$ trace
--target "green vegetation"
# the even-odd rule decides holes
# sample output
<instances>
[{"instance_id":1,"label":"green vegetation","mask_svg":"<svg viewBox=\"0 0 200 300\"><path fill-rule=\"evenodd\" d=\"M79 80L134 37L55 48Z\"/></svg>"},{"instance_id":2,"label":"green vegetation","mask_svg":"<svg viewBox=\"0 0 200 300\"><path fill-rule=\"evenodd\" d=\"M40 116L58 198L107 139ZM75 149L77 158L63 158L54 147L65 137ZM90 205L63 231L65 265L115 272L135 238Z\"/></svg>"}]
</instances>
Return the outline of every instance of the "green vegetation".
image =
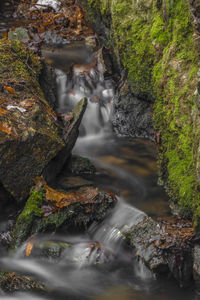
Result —
<instances>
[{"instance_id":1,"label":"green vegetation","mask_svg":"<svg viewBox=\"0 0 200 300\"><path fill-rule=\"evenodd\" d=\"M167 181L168 191L173 201L173 205L183 217L194 217L195 225L197 225L200 215L200 205L199 184L197 178L198 155L200 132L199 128L200 122L194 94L197 86L197 72L199 68L199 57L194 38L195 32L192 20L189 3L184 0L171 1L153 0L122 0L112 1L86 0L91 12L101 14L105 12L110 18L112 36L116 53L127 71L132 90L137 94L148 99L156 99L154 107L154 119L155 131L161 132L160 159L160 165Z\"/></svg>"}]
</instances>

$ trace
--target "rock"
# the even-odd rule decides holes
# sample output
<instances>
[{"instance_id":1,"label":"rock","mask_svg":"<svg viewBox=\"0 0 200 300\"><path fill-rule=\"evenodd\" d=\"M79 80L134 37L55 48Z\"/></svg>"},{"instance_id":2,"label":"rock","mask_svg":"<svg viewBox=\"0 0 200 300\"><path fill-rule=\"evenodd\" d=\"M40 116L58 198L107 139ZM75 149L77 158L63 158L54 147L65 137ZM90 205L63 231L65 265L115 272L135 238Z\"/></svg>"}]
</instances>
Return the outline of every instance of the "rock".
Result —
<instances>
[{"instance_id":1,"label":"rock","mask_svg":"<svg viewBox=\"0 0 200 300\"><path fill-rule=\"evenodd\" d=\"M65 190L72 189L76 189L81 187L93 185L93 183L92 182L82 178L78 176L69 176L71 177L60 178L57 182L59 186Z\"/></svg>"},{"instance_id":2,"label":"rock","mask_svg":"<svg viewBox=\"0 0 200 300\"><path fill-rule=\"evenodd\" d=\"M41 67L40 59L29 50L28 54L23 44L17 41L0 41L0 48L0 80L1 84L0 95L3 100L0 107L0 180L4 186L18 202L23 200L28 196L30 188L34 183L33 179L44 171L48 176L48 170L52 171L55 161L51 160L57 156L56 161L58 163L54 170L56 175L68 157L78 135L78 127L80 123L88 101L85 99L79 102L73 113L73 121L65 126L58 120L56 115L45 99L37 80Z\"/></svg>"},{"instance_id":3,"label":"rock","mask_svg":"<svg viewBox=\"0 0 200 300\"><path fill-rule=\"evenodd\" d=\"M30 240L32 241L28 242L27 243L24 255L27 256L41 259L42 258L46 260L53 260L54 262L60 260L62 257L63 259L63 253L65 252L72 247L72 244L71 243L56 241L34 241ZM31 245L31 248L29 248L29 245Z\"/></svg>"},{"instance_id":4,"label":"rock","mask_svg":"<svg viewBox=\"0 0 200 300\"><path fill-rule=\"evenodd\" d=\"M66 132L65 130L63 135L66 146L51 160L51 161L46 167L43 172L43 174L45 178L48 182L52 181L60 172L68 158L71 153L71 151L77 139L79 132L79 126L81 122L82 118L87 106L87 98L82 98L84 99L80 100L76 107L74 108L73 113L73 118L70 122L69 126L68 127Z\"/></svg>"},{"instance_id":5,"label":"rock","mask_svg":"<svg viewBox=\"0 0 200 300\"><path fill-rule=\"evenodd\" d=\"M89 175L94 174L96 173L96 169L95 167L88 158L82 157L75 155L73 155L68 162L68 163L65 169L66 173L77 175L84 175L82 174Z\"/></svg>"},{"instance_id":6,"label":"rock","mask_svg":"<svg viewBox=\"0 0 200 300\"><path fill-rule=\"evenodd\" d=\"M8 34L8 39L13 40L18 40L20 41L29 39L28 31L24 28L20 27L17 28L16 27L14 31L9 31Z\"/></svg>"},{"instance_id":7,"label":"rock","mask_svg":"<svg viewBox=\"0 0 200 300\"><path fill-rule=\"evenodd\" d=\"M87 242L83 241L83 242L78 241L74 243L70 243L59 241L47 240L41 241L43 240L38 240L33 238L33 241L31 240L27 242L24 252L24 256L28 256L31 258L37 258L50 261L55 263L60 261L67 262L67 266L77 264L85 265L92 264L96 264L105 263L114 259L115 255L108 249L104 247L102 243L96 242Z\"/></svg>"},{"instance_id":8,"label":"rock","mask_svg":"<svg viewBox=\"0 0 200 300\"><path fill-rule=\"evenodd\" d=\"M193 275L195 282L195 286L196 284L197 291L200 291L200 245L195 245L193 252Z\"/></svg>"},{"instance_id":9,"label":"rock","mask_svg":"<svg viewBox=\"0 0 200 300\"><path fill-rule=\"evenodd\" d=\"M39 10L43 9L44 10L50 7L51 8L55 10L55 12L59 13L60 12L61 2L56 0L38 0L35 5L32 6L31 9L32 10L38 9Z\"/></svg>"},{"instance_id":10,"label":"rock","mask_svg":"<svg viewBox=\"0 0 200 300\"><path fill-rule=\"evenodd\" d=\"M160 238L159 233L160 228L159 224L142 212L138 217L135 225L131 227L131 229L126 232L125 235L129 240L130 244L134 248L136 252L136 256L140 257L144 262L152 271L160 273L165 272L168 270L167 262L162 253L160 249L154 247L154 242Z\"/></svg>"},{"instance_id":11,"label":"rock","mask_svg":"<svg viewBox=\"0 0 200 300\"><path fill-rule=\"evenodd\" d=\"M134 225L123 234L127 239L129 243L135 250L136 256L140 257L145 264L153 271L157 273L171 273L177 280L181 286L187 286L191 283L193 263L192 254L194 231L191 222L173 218L171 219L162 220L159 223L155 221L141 212L138 216Z\"/></svg>"},{"instance_id":12,"label":"rock","mask_svg":"<svg viewBox=\"0 0 200 300\"><path fill-rule=\"evenodd\" d=\"M41 34L40 33L40 37L45 44L46 45L50 47L51 46L55 46L68 44L69 43L66 39L59 35L54 33L53 34L51 30L45 32Z\"/></svg>"},{"instance_id":13,"label":"rock","mask_svg":"<svg viewBox=\"0 0 200 300\"><path fill-rule=\"evenodd\" d=\"M113 196L106 192L100 191L96 188L87 187L83 187L73 192L68 192L54 189L46 184L43 178L38 178L38 182L36 186L32 191L30 196L23 210L19 216L12 234L13 238L13 248L18 248L27 238L36 233L41 233L48 232L52 233L58 231L58 229L63 228L66 230L69 228L79 227L83 229L85 228L94 221L99 222L103 220L114 205L116 200Z\"/></svg>"},{"instance_id":14,"label":"rock","mask_svg":"<svg viewBox=\"0 0 200 300\"><path fill-rule=\"evenodd\" d=\"M116 95L114 101L114 105L113 109L114 111L112 119L112 122L114 130L118 135L125 136L137 137L142 138L148 138L154 141L154 132L152 118L152 110L149 102L145 101L134 96L126 82Z\"/></svg>"},{"instance_id":15,"label":"rock","mask_svg":"<svg viewBox=\"0 0 200 300\"><path fill-rule=\"evenodd\" d=\"M42 90L44 93L45 98L49 101L48 102L53 109L55 109L56 105L56 89L55 82L54 78L53 69L43 61L42 64L42 68L41 73L39 78L39 82Z\"/></svg>"},{"instance_id":16,"label":"rock","mask_svg":"<svg viewBox=\"0 0 200 300\"><path fill-rule=\"evenodd\" d=\"M2 290L3 292L8 293L13 293L21 291L38 291L43 292L47 291L47 287L42 283L34 280L29 277L19 275L13 272L4 272L0 271L0 291Z\"/></svg>"},{"instance_id":17,"label":"rock","mask_svg":"<svg viewBox=\"0 0 200 300\"><path fill-rule=\"evenodd\" d=\"M0 115L0 158L0 180L4 186L15 198L18 201L24 200L27 196L32 185L34 177L40 174L44 168L57 153L66 146L63 137L62 129L57 125L57 119L55 114L51 109L45 99L36 78L36 74L39 74L41 67L39 58L33 55L32 52L27 53L25 47L19 41L0 41L0 69L3 71L0 74L0 80L2 88L0 92L1 99L7 99L2 101ZM19 90L18 86L22 86Z\"/></svg>"}]
</instances>

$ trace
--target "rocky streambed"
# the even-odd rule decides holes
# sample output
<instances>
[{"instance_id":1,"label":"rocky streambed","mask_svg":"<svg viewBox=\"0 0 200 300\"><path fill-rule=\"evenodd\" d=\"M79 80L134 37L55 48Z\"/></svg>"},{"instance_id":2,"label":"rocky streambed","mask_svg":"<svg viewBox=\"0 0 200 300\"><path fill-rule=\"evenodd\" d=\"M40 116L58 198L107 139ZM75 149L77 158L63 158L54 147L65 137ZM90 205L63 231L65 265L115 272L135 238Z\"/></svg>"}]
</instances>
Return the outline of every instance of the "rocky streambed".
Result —
<instances>
[{"instance_id":1,"label":"rocky streambed","mask_svg":"<svg viewBox=\"0 0 200 300\"><path fill-rule=\"evenodd\" d=\"M157 185L156 150L153 143L142 140L133 140L115 137L112 126L117 134L154 139L151 111L151 105L136 98L132 93L123 73L120 73L112 54L107 47L102 47L101 43L88 22L83 8L71 1L41 1L32 5L28 2L19 2L15 9L10 6L11 2L7 1L1 6L4 13L0 45L0 179L2 186L2 218L0 238L1 263L0 282L0 292L6 299L6 293L34 291L34 298L65 299L116 299L118 293L122 298L155 299L161 292L161 298L175 299L178 295L184 299L194 296L194 280L198 289L199 283L199 244L191 221L169 216L164 190ZM5 17L12 17L18 28L6 27ZM30 299L33 295L29 292L24 294L16 294L12 297ZM164 286L167 277L170 285ZM181 290L178 285L187 289Z\"/></svg>"}]
</instances>

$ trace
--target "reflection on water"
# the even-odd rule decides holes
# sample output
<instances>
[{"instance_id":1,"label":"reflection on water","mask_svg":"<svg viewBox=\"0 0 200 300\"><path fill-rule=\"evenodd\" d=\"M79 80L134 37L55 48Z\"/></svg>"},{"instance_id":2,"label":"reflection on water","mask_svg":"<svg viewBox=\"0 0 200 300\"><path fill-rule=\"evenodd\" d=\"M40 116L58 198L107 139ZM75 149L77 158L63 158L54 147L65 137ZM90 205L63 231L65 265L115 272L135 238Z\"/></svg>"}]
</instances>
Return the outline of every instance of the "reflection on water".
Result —
<instances>
[{"instance_id":1,"label":"reflection on water","mask_svg":"<svg viewBox=\"0 0 200 300\"><path fill-rule=\"evenodd\" d=\"M144 211L148 214L155 217L165 216L169 214L168 200L165 192L163 188L157 185L158 178L157 174L156 153L155 145L151 142L140 139L135 139L119 138L109 135L95 135L97 136L79 138L75 147L74 153L91 158L103 171L95 178L95 181L98 186L103 187L112 191L121 196L128 203Z\"/></svg>"}]
</instances>

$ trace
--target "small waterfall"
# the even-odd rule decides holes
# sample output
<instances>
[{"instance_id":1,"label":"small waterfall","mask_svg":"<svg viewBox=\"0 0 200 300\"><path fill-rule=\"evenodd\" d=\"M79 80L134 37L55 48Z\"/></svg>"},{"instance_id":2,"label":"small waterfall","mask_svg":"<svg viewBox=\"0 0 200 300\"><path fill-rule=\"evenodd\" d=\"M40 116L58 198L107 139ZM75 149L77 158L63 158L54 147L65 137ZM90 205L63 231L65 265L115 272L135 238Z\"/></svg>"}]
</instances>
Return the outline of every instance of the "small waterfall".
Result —
<instances>
[{"instance_id":1,"label":"small waterfall","mask_svg":"<svg viewBox=\"0 0 200 300\"><path fill-rule=\"evenodd\" d=\"M57 93L59 106L58 109L58 113L65 113L73 108L78 102L81 98L86 97L88 98L88 106L85 114L82 121L81 136L92 136L98 134L108 126L109 126L109 122L112 108L112 102L114 95L114 87L112 79L104 79L105 68L102 57L101 51L100 50L95 53L92 63L81 65L77 64L72 67L67 75L62 71L56 68L56 80L58 89Z\"/></svg>"},{"instance_id":2,"label":"small waterfall","mask_svg":"<svg viewBox=\"0 0 200 300\"><path fill-rule=\"evenodd\" d=\"M127 231L131 227L141 221L145 214L139 210L132 206L125 203L122 199L118 198L118 202L111 215L101 224L93 224L89 231L92 235L94 239L100 242L116 251L116 249L120 249L121 245L123 241L123 233Z\"/></svg>"}]
</instances>

